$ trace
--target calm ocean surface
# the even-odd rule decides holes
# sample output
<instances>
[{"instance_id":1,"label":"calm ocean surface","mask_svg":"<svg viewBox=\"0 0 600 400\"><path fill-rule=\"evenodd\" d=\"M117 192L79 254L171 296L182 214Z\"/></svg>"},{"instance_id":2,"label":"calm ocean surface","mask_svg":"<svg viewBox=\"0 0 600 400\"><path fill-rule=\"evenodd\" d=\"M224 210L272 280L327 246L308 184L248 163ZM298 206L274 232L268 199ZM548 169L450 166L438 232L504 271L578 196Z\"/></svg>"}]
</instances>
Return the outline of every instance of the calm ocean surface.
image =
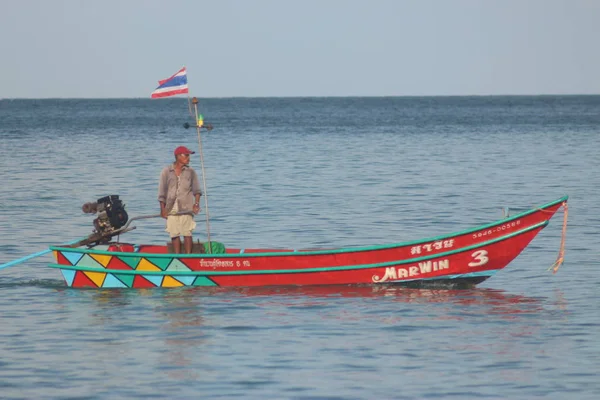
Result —
<instances>
[{"instance_id":1,"label":"calm ocean surface","mask_svg":"<svg viewBox=\"0 0 600 400\"><path fill-rule=\"evenodd\" d=\"M565 263L556 275L547 271L558 255L563 215L561 211L513 263L473 290L425 290L382 287L337 287L238 289L79 290L66 288L59 272L45 267L53 258L48 254L0 271L0 399L143 399L154 398L345 399L599 399L600 390L600 96L201 99L200 110L215 129L202 134L212 238L232 247L338 247L390 243L446 234L499 219L505 206L516 212L570 195ZM120 194L131 217L158 213L157 182L161 168L172 161L172 150L181 144L198 150L196 131L181 126L192 121L185 99L113 99L105 100L0 100L0 264L88 235L92 230L92 216L81 213L81 204L109 194ZM162 219L140 220L124 240L138 243L167 242ZM196 238L205 239L204 213L197 218ZM191 162L200 174L200 156L195 153Z\"/></svg>"}]
</instances>

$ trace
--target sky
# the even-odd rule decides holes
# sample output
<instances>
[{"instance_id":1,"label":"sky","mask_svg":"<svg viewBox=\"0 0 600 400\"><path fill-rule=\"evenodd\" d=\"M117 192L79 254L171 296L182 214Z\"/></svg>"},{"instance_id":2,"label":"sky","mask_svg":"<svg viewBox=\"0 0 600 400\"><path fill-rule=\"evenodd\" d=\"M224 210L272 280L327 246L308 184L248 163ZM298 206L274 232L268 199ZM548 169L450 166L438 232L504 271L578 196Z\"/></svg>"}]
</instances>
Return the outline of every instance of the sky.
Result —
<instances>
[{"instance_id":1,"label":"sky","mask_svg":"<svg viewBox=\"0 0 600 400\"><path fill-rule=\"evenodd\" d=\"M183 66L187 67L191 95L201 97L391 96L590 94L600 94L600 0L163 0L0 0L0 98L146 98L156 88L159 80L169 77Z\"/></svg>"}]
</instances>

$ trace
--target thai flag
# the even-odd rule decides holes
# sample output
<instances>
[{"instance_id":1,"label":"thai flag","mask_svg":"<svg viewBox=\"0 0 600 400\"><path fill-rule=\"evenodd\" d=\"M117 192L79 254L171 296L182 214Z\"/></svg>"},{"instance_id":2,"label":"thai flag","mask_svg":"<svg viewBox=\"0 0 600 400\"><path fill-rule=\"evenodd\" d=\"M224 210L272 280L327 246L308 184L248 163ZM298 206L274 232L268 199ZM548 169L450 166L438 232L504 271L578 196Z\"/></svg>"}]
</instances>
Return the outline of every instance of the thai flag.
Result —
<instances>
[{"instance_id":1,"label":"thai flag","mask_svg":"<svg viewBox=\"0 0 600 400\"><path fill-rule=\"evenodd\" d=\"M175 74L169 78L159 81L159 85L152 93L150 98L158 98L171 96L179 94L184 94L189 93L187 81L187 74L186 67L184 67Z\"/></svg>"}]
</instances>

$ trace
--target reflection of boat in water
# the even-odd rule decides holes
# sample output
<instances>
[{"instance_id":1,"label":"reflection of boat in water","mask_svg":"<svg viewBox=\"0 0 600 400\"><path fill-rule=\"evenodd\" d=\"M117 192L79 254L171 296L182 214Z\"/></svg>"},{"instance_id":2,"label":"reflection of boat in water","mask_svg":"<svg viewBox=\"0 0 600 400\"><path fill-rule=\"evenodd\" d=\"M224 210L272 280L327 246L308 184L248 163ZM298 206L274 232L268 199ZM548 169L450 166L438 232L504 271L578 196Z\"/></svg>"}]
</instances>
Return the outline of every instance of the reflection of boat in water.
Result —
<instances>
[{"instance_id":1,"label":"reflection of boat in water","mask_svg":"<svg viewBox=\"0 0 600 400\"><path fill-rule=\"evenodd\" d=\"M213 287L188 287L159 293L144 291L147 295L160 297L160 310L179 311L198 311L204 304L215 301L220 302L222 297L233 307L250 303L254 306L267 308L282 306L287 307L323 305L331 305L333 300L354 302L380 299L396 303L419 304L434 304L450 306L482 307L486 312L494 314L518 314L539 311L542 307L542 299L507 293L502 290L483 288L453 289L443 288L413 288L396 285L313 285L311 286L286 286L229 288ZM109 291L117 296L136 296L127 291Z\"/></svg>"},{"instance_id":2,"label":"reflection of boat in water","mask_svg":"<svg viewBox=\"0 0 600 400\"><path fill-rule=\"evenodd\" d=\"M93 238L96 243L90 248L82 248L82 243L89 245L90 239L71 246L52 246L56 262L49 267L60 269L68 286L74 287L111 288L141 288L191 286L240 287L324 285L365 284L373 285L396 284L409 286L454 285L472 286L485 280L505 267L523 251L542 229L546 227L554 214L562 207L566 208L567 196L542 206L469 230L417 241L375 246L352 248L293 250L225 248L221 245L201 247L200 254L171 254L167 245L136 245L125 243L101 244L99 233ZM119 215L95 223L100 233L104 228L110 237L129 230L124 208ZM119 229L112 230L114 222Z\"/></svg>"},{"instance_id":3,"label":"reflection of boat in water","mask_svg":"<svg viewBox=\"0 0 600 400\"><path fill-rule=\"evenodd\" d=\"M333 321L369 321L377 326L402 326L408 318L413 325L417 321L461 321L473 318L496 318L502 321L519 319L523 315L543 313L546 299L508 293L502 290L483 288L453 289L410 288L397 285L322 285L324 286L223 288L215 289L193 288L186 289L201 296L202 292L209 296L222 295L234 307L250 303L270 314L275 314L274 318L282 323L289 323L297 319L311 319L304 313L318 313L321 318Z\"/></svg>"},{"instance_id":4,"label":"reflection of boat in water","mask_svg":"<svg viewBox=\"0 0 600 400\"><path fill-rule=\"evenodd\" d=\"M519 295L509 294L501 290L481 288L460 289L428 288L413 288L396 285L320 285L322 286L280 287L257 287L235 288L222 288L218 290L212 290L212 294L223 293L234 294L245 297L264 297L274 301L278 299L284 300L298 299L367 298L385 298L395 302L408 303L447 303L469 305L486 305L504 307L511 305L534 305L540 303L539 299ZM189 289L200 293L209 293L204 289Z\"/></svg>"},{"instance_id":5,"label":"reflection of boat in water","mask_svg":"<svg viewBox=\"0 0 600 400\"><path fill-rule=\"evenodd\" d=\"M116 306L121 307L130 303L132 299L149 296L157 300L156 310L172 317L174 311L178 316L182 311L185 316L179 320L189 320L189 313L193 311L197 312L208 301L226 298L228 303L235 303L237 299L242 302L248 300L255 304L260 304L263 300L273 304L278 303L282 304L301 303L323 300L342 299L371 299L384 298L390 301L404 303L443 303L461 305L485 305L505 309L522 306L529 310L540 306L541 299L508 293L502 290L485 288L454 289L448 288L413 288L396 285L384 285L326 285L251 287L185 287L174 290L157 292L146 289L133 292L118 290L100 291L92 293L98 304L105 305L109 311ZM194 324L200 324L197 320Z\"/></svg>"}]
</instances>

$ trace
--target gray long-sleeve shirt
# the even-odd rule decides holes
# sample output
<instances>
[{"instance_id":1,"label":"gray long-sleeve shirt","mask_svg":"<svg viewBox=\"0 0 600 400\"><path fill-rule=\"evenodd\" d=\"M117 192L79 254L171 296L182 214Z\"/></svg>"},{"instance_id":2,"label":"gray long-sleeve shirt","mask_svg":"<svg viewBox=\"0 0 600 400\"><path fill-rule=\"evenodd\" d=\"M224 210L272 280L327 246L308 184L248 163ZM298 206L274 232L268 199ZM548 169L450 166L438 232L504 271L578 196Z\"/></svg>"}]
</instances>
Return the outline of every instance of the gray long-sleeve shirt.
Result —
<instances>
[{"instance_id":1,"label":"gray long-sleeve shirt","mask_svg":"<svg viewBox=\"0 0 600 400\"><path fill-rule=\"evenodd\" d=\"M196 172L190 167L184 166L178 180L173 163L163 169L160 176L158 194L158 201L165 203L167 212L171 212L176 200L178 207L178 212L193 212L193 206L195 202L195 194L202 194Z\"/></svg>"}]
</instances>

